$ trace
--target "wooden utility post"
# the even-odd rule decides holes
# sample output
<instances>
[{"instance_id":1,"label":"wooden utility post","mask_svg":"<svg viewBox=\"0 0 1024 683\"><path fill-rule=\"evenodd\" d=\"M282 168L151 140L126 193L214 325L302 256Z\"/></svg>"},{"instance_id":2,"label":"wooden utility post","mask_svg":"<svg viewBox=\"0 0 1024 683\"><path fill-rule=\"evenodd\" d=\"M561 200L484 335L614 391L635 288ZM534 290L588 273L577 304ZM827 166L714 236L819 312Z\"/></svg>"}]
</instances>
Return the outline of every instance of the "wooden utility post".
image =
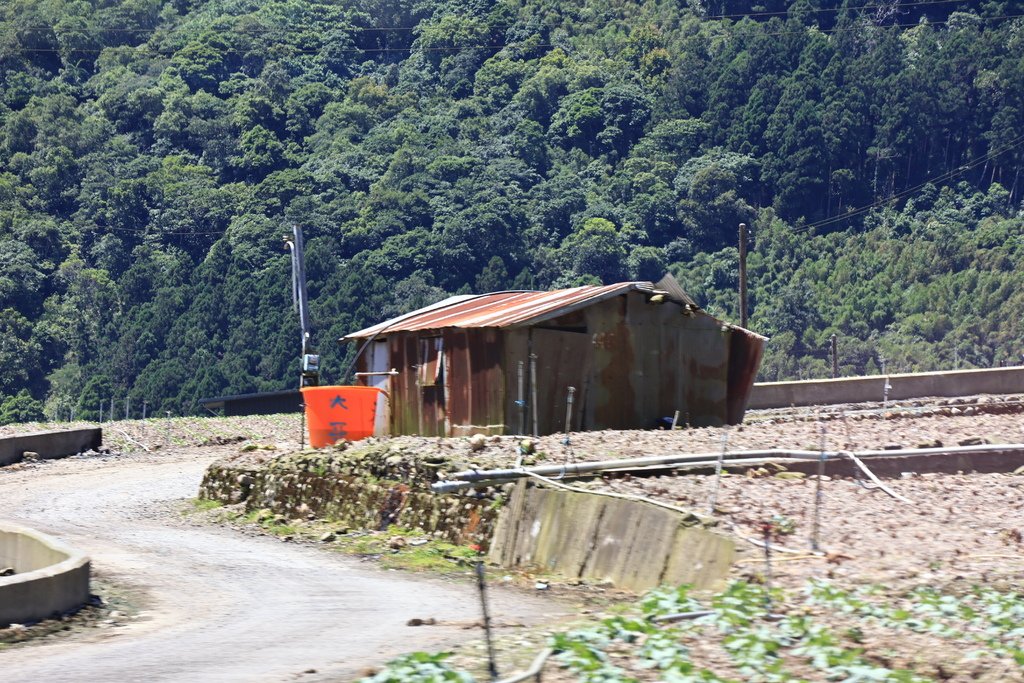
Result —
<instances>
[{"instance_id":1,"label":"wooden utility post","mask_svg":"<svg viewBox=\"0 0 1024 683\"><path fill-rule=\"evenodd\" d=\"M747 308L747 285L746 262L747 232L747 225L744 223L739 223L739 268L740 326L746 328L748 317Z\"/></svg>"}]
</instances>

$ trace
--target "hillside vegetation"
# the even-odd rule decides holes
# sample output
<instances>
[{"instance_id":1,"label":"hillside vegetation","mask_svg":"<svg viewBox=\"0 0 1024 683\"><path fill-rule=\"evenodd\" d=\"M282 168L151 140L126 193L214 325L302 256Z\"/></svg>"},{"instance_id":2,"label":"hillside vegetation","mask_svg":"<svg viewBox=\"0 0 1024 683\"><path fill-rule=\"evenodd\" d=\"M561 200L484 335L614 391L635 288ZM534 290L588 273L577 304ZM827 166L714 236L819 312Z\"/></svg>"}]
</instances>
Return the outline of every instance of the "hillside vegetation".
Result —
<instances>
[{"instance_id":1,"label":"hillside vegetation","mask_svg":"<svg viewBox=\"0 0 1024 683\"><path fill-rule=\"evenodd\" d=\"M1020 216L1024 146L1024 24L1015 2L706 1L396 0L11 0L0 4L0 422L68 413L90 420L112 395L158 412L195 413L200 396L287 388L297 384L298 331L290 300L288 256L280 240L294 222L305 228L313 320L330 382L340 380L353 350L333 343L342 334L449 294L655 278L670 270L711 313L736 319L737 223L750 223L751 328L772 337L762 379L825 374L829 335L838 334L843 372L875 372L881 355L894 370L989 366L1020 359L1024 346L1024 233Z\"/></svg>"}]
</instances>

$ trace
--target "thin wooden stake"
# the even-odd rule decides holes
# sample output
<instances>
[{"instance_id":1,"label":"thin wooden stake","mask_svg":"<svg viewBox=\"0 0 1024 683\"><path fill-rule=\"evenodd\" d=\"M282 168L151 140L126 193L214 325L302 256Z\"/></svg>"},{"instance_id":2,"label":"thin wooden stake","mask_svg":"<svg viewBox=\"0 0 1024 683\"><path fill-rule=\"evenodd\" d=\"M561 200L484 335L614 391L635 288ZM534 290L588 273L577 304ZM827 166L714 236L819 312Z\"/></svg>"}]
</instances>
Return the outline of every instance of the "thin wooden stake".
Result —
<instances>
[{"instance_id":1,"label":"thin wooden stake","mask_svg":"<svg viewBox=\"0 0 1024 683\"><path fill-rule=\"evenodd\" d=\"M773 580L773 576L771 560L771 537L773 525L769 520L761 523L763 538L763 542L765 561L765 600L766 616L772 615L773 609L771 594Z\"/></svg>"},{"instance_id":2,"label":"thin wooden stake","mask_svg":"<svg viewBox=\"0 0 1024 683\"><path fill-rule=\"evenodd\" d=\"M728 427L723 428L722 447L716 462L715 473L715 478L711 496L709 502L708 514L713 516L715 508L720 485L723 463L726 454L728 449Z\"/></svg>"},{"instance_id":3,"label":"thin wooden stake","mask_svg":"<svg viewBox=\"0 0 1024 683\"><path fill-rule=\"evenodd\" d=\"M820 551L820 524L821 510L823 499L823 491L822 486L825 473L825 463L826 457L825 448L826 444L825 439L825 430L824 423L820 422L820 417L819 415L820 443L820 454L818 462L813 525L811 543L811 550L816 552Z\"/></svg>"},{"instance_id":4,"label":"thin wooden stake","mask_svg":"<svg viewBox=\"0 0 1024 683\"><path fill-rule=\"evenodd\" d=\"M488 653L488 669L491 680L495 682L498 678L498 673L492 636L491 619L489 613L486 595L486 586L484 565L482 561L477 561L475 569L480 597L483 616L483 622Z\"/></svg>"}]
</instances>

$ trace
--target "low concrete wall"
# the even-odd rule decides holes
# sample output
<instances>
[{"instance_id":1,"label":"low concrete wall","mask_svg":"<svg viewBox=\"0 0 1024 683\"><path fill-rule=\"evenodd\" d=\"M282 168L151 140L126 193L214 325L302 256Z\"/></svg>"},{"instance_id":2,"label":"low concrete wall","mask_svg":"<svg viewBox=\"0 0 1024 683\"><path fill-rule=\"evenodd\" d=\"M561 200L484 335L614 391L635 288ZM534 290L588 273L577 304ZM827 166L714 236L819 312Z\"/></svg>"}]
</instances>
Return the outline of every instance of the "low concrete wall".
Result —
<instances>
[{"instance_id":1,"label":"low concrete wall","mask_svg":"<svg viewBox=\"0 0 1024 683\"><path fill-rule=\"evenodd\" d=\"M89 600L90 561L88 557L53 538L21 526L0 522L0 568L13 567L16 573L12 576L0 577L0 627L15 623L33 622L76 609Z\"/></svg>"},{"instance_id":2,"label":"low concrete wall","mask_svg":"<svg viewBox=\"0 0 1024 683\"><path fill-rule=\"evenodd\" d=\"M894 451L891 455L884 451L860 451L864 464L879 478L899 478L904 472L923 473L998 473L1011 472L1024 465L1024 448L1013 444L1004 446L990 445L959 449L957 453L943 453L941 449L918 449L917 454L909 450ZM858 477L864 476L850 459L826 460L825 471L827 476ZM810 477L816 474L818 466L817 461L795 460L780 460L789 472L802 472ZM729 472L742 473L752 467L726 468ZM712 468L706 468L705 473L713 472Z\"/></svg>"},{"instance_id":3,"label":"low concrete wall","mask_svg":"<svg viewBox=\"0 0 1024 683\"><path fill-rule=\"evenodd\" d=\"M981 394L1003 394L1024 393L1024 367L1019 367L922 373L883 375L845 378L765 383L755 383L747 409L759 409L883 401L885 378L890 382L889 400L902 400L934 396L951 397Z\"/></svg>"},{"instance_id":4,"label":"low concrete wall","mask_svg":"<svg viewBox=\"0 0 1024 683\"><path fill-rule=\"evenodd\" d=\"M25 451L38 453L41 458L48 459L63 457L91 449L98 449L102 444L102 428L86 428L85 429L61 430L38 432L0 438L0 466L20 461Z\"/></svg>"},{"instance_id":5,"label":"low concrete wall","mask_svg":"<svg viewBox=\"0 0 1024 683\"><path fill-rule=\"evenodd\" d=\"M515 488L509 502L501 512L491 546L490 559L502 566L539 569L570 577L612 581L617 587L639 591L663 584L690 583L699 588L714 588L725 580L735 553L735 544L731 539L701 527L691 526L684 515L655 505L597 495L542 489L520 482Z\"/></svg>"}]
</instances>

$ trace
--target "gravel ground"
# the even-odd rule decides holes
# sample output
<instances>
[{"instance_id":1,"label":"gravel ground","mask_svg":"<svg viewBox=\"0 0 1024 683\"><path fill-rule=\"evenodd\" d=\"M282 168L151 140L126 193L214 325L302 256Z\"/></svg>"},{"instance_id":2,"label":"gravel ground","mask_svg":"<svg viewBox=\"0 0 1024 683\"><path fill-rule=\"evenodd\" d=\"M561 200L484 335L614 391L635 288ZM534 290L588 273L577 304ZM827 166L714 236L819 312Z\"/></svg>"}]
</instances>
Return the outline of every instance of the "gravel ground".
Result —
<instances>
[{"instance_id":1,"label":"gravel ground","mask_svg":"<svg viewBox=\"0 0 1024 683\"><path fill-rule=\"evenodd\" d=\"M913 503L902 503L878 489L868 489L854 479L823 480L819 540L825 557L776 553L773 574L782 585L796 586L812 575L858 583L880 583L896 586L926 582L942 584L958 581L990 582L1001 579L1024 580L1024 475L994 474L927 474L885 483ZM814 478L793 480L732 475L722 478L715 515L724 528L737 530L745 538L762 538L761 523L773 520L785 530L774 541L791 549L810 550L817 484ZM714 476L665 477L592 481L582 486L638 495L705 511L714 485ZM759 575L763 569L763 551L749 543L736 571L739 576Z\"/></svg>"},{"instance_id":2,"label":"gravel ground","mask_svg":"<svg viewBox=\"0 0 1024 683\"><path fill-rule=\"evenodd\" d=\"M471 583L380 570L351 558L267 537L247 535L181 517L181 506L196 493L207 464L238 449L234 446L169 447L154 451L25 463L0 468L0 498L3 517L59 537L90 555L94 569L107 581L138 595L138 611L103 628L85 629L76 638L44 639L28 646L0 647L0 681L222 681L353 680L363 669L410 649L436 650L477 637L457 624L477 620L479 611ZM507 620L527 624L555 619L565 608L544 596L496 587L490 597ZM419 616L436 617L438 626L410 629L405 622Z\"/></svg>"},{"instance_id":3,"label":"gravel ground","mask_svg":"<svg viewBox=\"0 0 1024 683\"><path fill-rule=\"evenodd\" d=\"M852 480L824 481L820 539L822 547L836 554L831 563L820 560L787 561L778 566L779 579L831 572L835 576L869 576L886 581L932 573L986 577L1014 569L1005 556L1020 552L1024 520L1024 477L1007 474L926 475L887 483L915 504L908 505ZM573 434L567 446L563 434L537 438L535 455L526 462L591 461L679 453L719 452L726 436L729 450L777 448L819 449L824 435L826 449L867 449L956 443L978 437L993 443L1024 443L1024 414L984 412L1014 404L1018 397L926 400L873 412L870 406L846 406L847 418L819 421L810 409L750 412L747 423L738 427L651 431L604 431ZM136 445L154 452L186 446L254 442L276 445L278 453L298 447L295 415L234 418L173 418L169 420L125 421L105 424L105 442L115 447ZM724 530L734 525L746 536L759 535L758 524L778 514L793 524L793 534L782 543L807 549L811 532L815 486L812 478L797 480L733 476L724 477L716 503ZM512 466L518 454L519 436L490 437L481 451L472 452L468 438L449 439L400 437L391 440L396 447L418 454L444 453L454 469L471 465L484 468ZM713 484L708 476L600 479L580 485L643 495L701 511L706 510ZM0 428L0 434L42 428L50 425L19 425ZM962 413L974 404L980 404L976 414ZM740 573L757 564L739 564ZM961 414L925 414L956 411ZM838 410L825 417L838 418Z\"/></svg>"},{"instance_id":4,"label":"gravel ground","mask_svg":"<svg viewBox=\"0 0 1024 683\"><path fill-rule=\"evenodd\" d=\"M774 542L797 552L773 554L773 584L795 593L811 578L829 579L849 590L881 585L883 597L896 603L921 586L963 596L975 585L1020 593L1024 588L1024 475L970 474L926 474L885 482L912 503L902 502L850 479L824 479L819 540L824 556L808 554L813 527L816 480L734 475L723 477L715 511L721 530L748 538L760 536L760 523L771 520L777 532ZM1024 443L1024 416L1016 403L986 398L980 400L928 402L879 410L872 406L847 406L843 412L833 409L820 420L812 409L752 412L741 427L651 431L608 431L573 434L567 445L563 434L536 439L536 454L527 457L527 464L557 463L566 460L589 461L682 453L719 452L726 437L729 450L779 448L818 450L824 440L826 449L868 449L958 444L972 438L994 443ZM245 418L185 418L114 423L105 431L106 441L157 451L181 446L256 441L286 451L298 447L295 415ZM833 616L829 626L839 629L861 629L869 651L883 653L887 665L912 667L941 680L1021 681L1019 671L999 664L961 662L959 650L968 646L918 633L879 631L852 616ZM452 469L506 467L515 462L521 437L490 437L482 450L472 451L469 439L401 437L389 441L406 452L446 456ZM714 482L710 476L596 479L579 485L652 498L705 512ZM544 643L545 631L503 636L500 651L506 670L520 667ZM732 572L735 580L764 581L764 553L752 544L742 543L743 551ZM693 660L729 674L729 667L716 644L692 643ZM454 661L480 668L482 643L461 648ZM544 680L576 680L551 663ZM553 583L551 592L568 597L577 588ZM44 465L24 464L14 469L40 467Z\"/></svg>"}]
</instances>

